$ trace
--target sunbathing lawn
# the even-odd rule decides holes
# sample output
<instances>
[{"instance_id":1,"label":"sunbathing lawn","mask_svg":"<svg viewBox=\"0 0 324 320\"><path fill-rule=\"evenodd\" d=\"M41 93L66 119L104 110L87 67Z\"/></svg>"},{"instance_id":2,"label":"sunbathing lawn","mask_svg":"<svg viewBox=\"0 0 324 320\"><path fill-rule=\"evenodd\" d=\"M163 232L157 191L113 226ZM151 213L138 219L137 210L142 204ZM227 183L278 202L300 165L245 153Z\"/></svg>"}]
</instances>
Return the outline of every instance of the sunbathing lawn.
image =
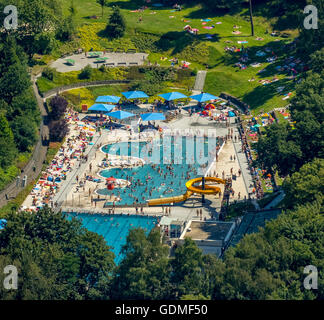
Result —
<instances>
[{"instance_id":1,"label":"sunbathing lawn","mask_svg":"<svg viewBox=\"0 0 324 320\"><path fill-rule=\"evenodd\" d=\"M290 31L292 38L288 39L279 38L278 43L270 34L272 30L268 20L260 16L255 16L255 38L250 36L250 26L247 9L234 15L225 15L211 16L209 11L197 5L185 8L179 12L174 12L170 7L166 8L153 7L141 13L133 11L139 8L144 3L140 1L119 0L118 2L109 1L110 4L116 3L121 9L127 24L127 30L124 38L110 42L99 33L104 29L111 11L110 7L105 7L103 19L101 15L101 7L93 0L78 0L75 4L77 11L76 20L80 27L80 42L86 49L91 47L95 50L102 50L110 47L114 48L121 47L126 49L135 47L131 40L139 32L149 33L159 37L166 35L178 40L172 42L166 41L167 45L164 51L158 52L149 52L149 60L164 65L170 65L169 59L177 54L185 56L187 61L191 62L191 69L206 70L206 63L198 63L201 59L195 49L194 41L198 40L200 45L214 48L213 54L208 58L208 74L204 91L218 95L223 91L238 97L250 105L253 115L263 111L267 112L277 107L285 107L290 100L282 100L283 96L276 92L276 87L285 86L283 94L293 90L294 84L283 74L278 73L274 68L282 63L282 59L287 57L289 53L282 49L283 44L290 41L297 35L297 31ZM226 54L224 50L225 46L235 46L240 47L239 40L247 40L249 44L244 44L251 49L250 60L248 64L255 62L262 62L262 66L254 68L249 66L245 71L233 66L238 62L239 54ZM270 46L275 52L278 57L278 61L269 67L265 73L257 74L259 70L269 66L264 60L272 54L259 58L254 57L255 52L266 47ZM193 28L199 29L199 35L188 37L187 33L183 31L183 27L188 24ZM264 79L272 79L276 75L280 80L272 84L262 85L258 81ZM232 33L234 25L238 25L241 34L236 35ZM213 20L203 25L201 19L211 18ZM70 2L66 1L64 5L67 14ZM202 28L213 24L215 28L211 29ZM213 35L212 39L206 39L207 34ZM92 19L88 17L96 15L99 19ZM139 23L139 16L143 16L143 21ZM257 41L256 37L262 37L263 41ZM166 57L166 61L161 61L161 57ZM254 77L255 81L247 81ZM231 44L225 43L232 40Z\"/></svg>"}]
</instances>

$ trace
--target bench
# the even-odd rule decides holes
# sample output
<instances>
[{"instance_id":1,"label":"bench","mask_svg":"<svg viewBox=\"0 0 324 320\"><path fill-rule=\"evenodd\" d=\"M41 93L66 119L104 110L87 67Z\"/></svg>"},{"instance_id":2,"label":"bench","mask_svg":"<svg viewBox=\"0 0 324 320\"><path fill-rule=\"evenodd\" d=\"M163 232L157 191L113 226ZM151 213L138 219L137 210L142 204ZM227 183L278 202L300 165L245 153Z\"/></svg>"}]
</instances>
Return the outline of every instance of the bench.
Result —
<instances>
[{"instance_id":1,"label":"bench","mask_svg":"<svg viewBox=\"0 0 324 320\"><path fill-rule=\"evenodd\" d=\"M125 50L122 48L117 48L115 51L115 53L125 53Z\"/></svg>"},{"instance_id":2,"label":"bench","mask_svg":"<svg viewBox=\"0 0 324 320\"><path fill-rule=\"evenodd\" d=\"M115 63L106 63L105 66L110 67L116 66L115 65Z\"/></svg>"},{"instance_id":3,"label":"bench","mask_svg":"<svg viewBox=\"0 0 324 320\"><path fill-rule=\"evenodd\" d=\"M132 54L136 53L136 49L128 49L126 53L128 54Z\"/></svg>"},{"instance_id":4,"label":"bench","mask_svg":"<svg viewBox=\"0 0 324 320\"><path fill-rule=\"evenodd\" d=\"M121 66L127 66L127 63L125 62L120 62L116 65Z\"/></svg>"},{"instance_id":5,"label":"bench","mask_svg":"<svg viewBox=\"0 0 324 320\"><path fill-rule=\"evenodd\" d=\"M129 64L130 66L137 65L138 65L138 62L130 62Z\"/></svg>"}]
</instances>

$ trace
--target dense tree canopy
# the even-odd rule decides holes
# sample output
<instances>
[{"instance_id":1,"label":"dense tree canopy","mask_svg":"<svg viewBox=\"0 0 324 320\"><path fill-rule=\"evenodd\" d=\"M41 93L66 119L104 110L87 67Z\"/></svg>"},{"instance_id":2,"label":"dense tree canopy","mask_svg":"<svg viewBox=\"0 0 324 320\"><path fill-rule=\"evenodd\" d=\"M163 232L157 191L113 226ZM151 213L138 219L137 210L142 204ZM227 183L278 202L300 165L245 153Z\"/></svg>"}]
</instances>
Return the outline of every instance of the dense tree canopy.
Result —
<instances>
[{"instance_id":1,"label":"dense tree canopy","mask_svg":"<svg viewBox=\"0 0 324 320\"><path fill-rule=\"evenodd\" d=\"M296 171L304 164L316 158L322 158L324 155L324 128L323 124L324 116L324 71L320 68L323 64L323 57L322 50L314 53L311 57L310 65L315 69L310 71L301 83L296 86L296 96L292 99L290 109L292 116L292 120L296 122L294 130L286 123L275 124L266 129L265 135L260 138L257 145L258 155L258 163L267 170L276 169L283 176L290 174Z\"/></svg>"},{"instance_id":2,"label":"dense tree canopy","mask_svg":"<svg viewBox=\"0 0 324 320\"><path fill-rule=\"evenodd\" d=\"M112 295L113 299L165 299L170 297L170 284L169 280L170 274L170 269L168 255L169 251L167 246L160 243L160 230L153 230L147 237L142 229L133 229L130 233L127 239L127 243L123 249L123 252L126 256L117 269L112 288Z\"/></svg>"},{"instance_id":3,"label":"dense tree canopy","mask_svg":"<svg viewBox=\"0 0 324 320\"><path fill-rule=\"evenodd\" d=\"M30 152L32 147L37 139L37 128L40 120L38 107L31 88L30 76L27 71L27 58L21 47L17 45L14 37L8 36L4 40L0 45L0 171L1 175L0 182L0 190L17 174L13 172L16 162L18 152Z\"/></svg>"},{"instance_id":4,"label":"dense tree canopy","mask_svg":"<svg viewBox=\"0 0 324 320\"><path fill-rule=\"evenodd\" d=\"M317 200L320 202L323 200L324 190L324 159L316 159L311 162L306 164L298 171L294 173L284 181L283 188L286 195L285 200L286 206L291 207L301 205L307 202L311 202Z\"/></svg>"},{"instance_id":5,"label":"dense tree canopy","mask_svg":"<svg viewBox=\"0 0 324 320\"><path fill-rule=\"evenodd\" d=\"M281 123L279 124L274 124L266 129L265 135L261 136L257 144L258 157L257 161L259 165L268 170L271 171L272 168L278 171L281 175L285 175L298 169L302 164L302 152L300 146L291 138L293 130L288 123Z\"/></svg>"},{"instance_id":6,"label":"dense tree canopy","mask_svg":"<svg viewBox=\"0 0 324 320\"><path fill-rule=\"evenodd\" d=\"M5 290L0 285L0 299L6 299L74 299L101 299L107 297L111 278L111 273L114 267L113 255L102 236L97 235L82 228L80 222L75 220L69 221L60 213L54 213L46 208L34 214L26 213L11 213L7 215L7 226L0 234L0 266L9 261L17 267L20 275L19 288L14 292Z\"/></svg>"}]
</instances>

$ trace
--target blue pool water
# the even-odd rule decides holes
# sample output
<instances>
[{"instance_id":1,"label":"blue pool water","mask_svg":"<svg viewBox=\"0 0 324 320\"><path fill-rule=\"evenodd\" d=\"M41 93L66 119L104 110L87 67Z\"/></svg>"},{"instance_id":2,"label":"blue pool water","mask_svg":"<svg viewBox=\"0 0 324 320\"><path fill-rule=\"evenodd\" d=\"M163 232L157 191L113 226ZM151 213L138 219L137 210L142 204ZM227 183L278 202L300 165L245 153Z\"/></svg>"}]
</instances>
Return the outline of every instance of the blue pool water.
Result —
<instances>
[{"instance_id":1,"label":"blue pool water","mask_svg":"<svg viewBox=\"0 0 324 320\"><path fill-rule=\"evenodd\" d=\"M108 154L137 157L145 160L145 165L140 167L130 168L117 168L100 171L100 175L106 178L111 177L118 179L123 179L131 182L131 185L125 188L115 188L114 190L102 189L97 191L98 194L108 196L113 194L122 199L115 204L122 205L145 204L148 199L176 196L186 192L185 182L193 178L199 177L203 176L210 163L213 161L216 153L217 138L203 137L196 138L190 137L183 137L175 138L171 137L163 140L155 140L150 143L144 142L125 142L104 146L102 150ZM107 202L108 205L112 203Z\"/></svg>"},{"instance_id":2,"label":"blue pool water","mask_svg":"<svg viewBox=\"0 0 324 320\"><path fill-rule=\"evenodd\" d=\"M150 217L146 216L122 215L99 215L75 213L67 213L67 218L70 222L74 217L81 220L83 227L91 231L103 236L109 246L111 246L113 251L115 255L115 263L119 264L124 257L121 252L122 248L126 243L126 239L130 230L131 229L140 227L145 230L147 235L154 228L159 218Z\"/></svg>"}]
</instances>

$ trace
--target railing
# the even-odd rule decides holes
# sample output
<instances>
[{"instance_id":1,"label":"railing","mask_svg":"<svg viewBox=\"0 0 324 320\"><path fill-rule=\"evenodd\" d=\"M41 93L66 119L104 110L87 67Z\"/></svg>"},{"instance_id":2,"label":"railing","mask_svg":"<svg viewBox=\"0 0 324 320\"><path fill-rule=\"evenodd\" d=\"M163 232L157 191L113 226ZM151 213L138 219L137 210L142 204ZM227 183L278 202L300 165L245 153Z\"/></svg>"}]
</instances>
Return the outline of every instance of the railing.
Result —
<instances>
[{"instance_id":1,"label":"railing","mask_svg":"<svg viewBox=\"0 0 324 320\"><path fill-rule=\"evenodd\" d=\"M52 89L44 93L41 93L41 96L46 99L51 96L58 94L62 92L77 88L83 87L96 86L114 84L127 84L131 82L130 80L102 80L102 81L82 82L64 86L58 87L54 89Z\"/></svg>"}]
</instances>

